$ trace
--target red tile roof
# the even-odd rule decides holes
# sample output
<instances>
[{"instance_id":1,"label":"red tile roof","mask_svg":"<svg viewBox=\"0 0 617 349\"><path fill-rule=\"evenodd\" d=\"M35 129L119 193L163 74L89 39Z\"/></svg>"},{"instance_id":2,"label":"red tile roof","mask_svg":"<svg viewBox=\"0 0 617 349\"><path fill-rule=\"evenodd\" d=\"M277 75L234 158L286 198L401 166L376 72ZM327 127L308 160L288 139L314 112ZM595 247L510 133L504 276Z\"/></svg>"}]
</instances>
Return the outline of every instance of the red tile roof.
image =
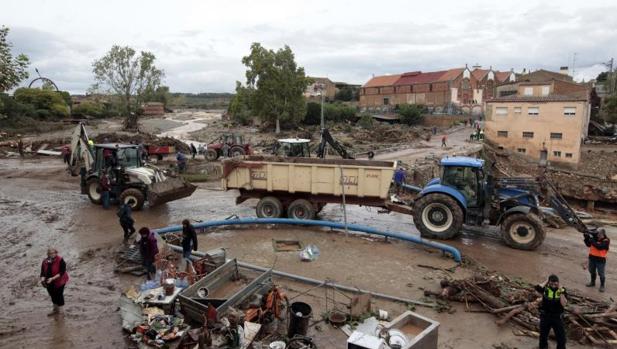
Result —
<instances>
[{"instance_id":1,"label":"red tile roof","mask_svg":"<svg viewBox=\"0 0 617 349\"><path fill-rule=\"evenodd\" d=\"M507 96L490 99L486 101L487 103L496 102L545 102L568 101L586 101L589 99L585 97L580 97L572 95L560 95L538 96L521 96L514 95L510 96Z\"/></svg>"},{"instance_id":2,"label":"red tile roof","mask_svg":"<svg viewBox=\"0 0 617 349\"><path fill-rule=\"evenodd\" d=\"M482 80L488 73L491 70L486 69L482 69L476 68L471 73L474 77L474 78L478 80Z\"/></svg>"},{"instance_id":3,"label":"red tile roof","mask_svg":"<svg viewBox=\"0 0 617 349\"><path fill-rule=\"evenodd\" d=\"M456 79L460 74L462 74L465 69L466 68L453 68L455 69L450 69L446 71L446 73L442 75L438 81L448 81Z\"/></svg>"},{"instance_id":4,"label":"red tile roof","mask_svg":"<svg viewBox=\"0 0 617 349\"><path fill-rule=\"evenodd\" d=\"M434 82L439 81L439 78L448 71L444 71L428 72L424 73L417 71L415 72L411 72L402 74L400 79L395 83L396 86L407 85L422 84Z\"/></svg>"},{"instance_id":5,"label":"red tile roof","mask_svg":"<svg viewBox=\"0 0 617 349\"><path fill-rule=\"evenodd\" d=\"M511 73L512 72L496 72L495 75L496 79L500 82L504 82L510 77Z\"/></svg>"},{"instance_id":6,"label":"red tile roof","mask_svg":"<svg viewBox=\"0 0 617 349\"><path fill-rule=\"evenodd\" d=\"M399 74L395 75L390 75L376 76L371 79L366 83L362 86L366 88L369 87L374 87L391 86L402 76Z\"/></svg>"}]
</instances>

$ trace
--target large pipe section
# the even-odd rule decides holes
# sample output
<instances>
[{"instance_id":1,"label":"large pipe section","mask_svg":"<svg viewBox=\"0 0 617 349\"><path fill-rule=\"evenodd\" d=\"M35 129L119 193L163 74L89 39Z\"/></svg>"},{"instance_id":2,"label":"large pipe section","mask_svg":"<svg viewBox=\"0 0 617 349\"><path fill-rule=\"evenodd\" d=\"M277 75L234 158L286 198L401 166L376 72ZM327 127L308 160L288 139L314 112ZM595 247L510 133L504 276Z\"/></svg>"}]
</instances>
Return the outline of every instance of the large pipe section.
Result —
<instances>
[{"instance_id":1,"label":"large pipe section","mask_svg":"<svg viewBox=\"0 0 617 349\"><path fill-rule=\"evenodd\" d=\"M352 231L398 239L428 247L438 249L451 254L456 262L461 263L462 259L460 251L456 248L449 245L428 240L412 235L395 232L382 231L371 227L353 224L348 224L346 227L345 224L331 221L311 220L304 220L281 218L243 218L241 219L217 220L198 223L192 225L196 228L209 228L222 226L237 225L274 224L327 227L337 229L347 229ZM182 231L182 225L174 225L157 229L153 231L162 235L168 233Z\"/></svg>"}]
</instances>

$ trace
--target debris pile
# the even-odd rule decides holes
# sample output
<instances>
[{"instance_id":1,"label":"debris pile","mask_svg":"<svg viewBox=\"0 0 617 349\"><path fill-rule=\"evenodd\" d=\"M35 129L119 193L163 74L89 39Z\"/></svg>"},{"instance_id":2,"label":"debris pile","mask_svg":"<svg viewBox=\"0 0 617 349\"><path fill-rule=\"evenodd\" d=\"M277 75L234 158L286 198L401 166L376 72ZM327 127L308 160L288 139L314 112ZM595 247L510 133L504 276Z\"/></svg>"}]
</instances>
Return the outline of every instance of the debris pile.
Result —
<instances>
[{"instance_id":1,"label":"debris pile","mask_svg":"<svg viewBox=\"0 0 617 349\"><path fill-rule=\"evenodd\" d=\"M498 317L497 324L502 325L511 322L517 329L513 332L517 335L539 337L539 311L537 305L532 303L540 297L533 285L501 275L495 275L479 274L469 278L460 280L441 280L441 292L424 291L426 296L433 296L447 300L465 303L468 311L477 311L477 309L472 309L473 305L478 305L484 310ZM582 344L611 345L617 344L617 304L611 304L583 296L575 290L567 289L568 305L565 316L565 324L569 338Z\"/></svg>"},{"instance_id":2,"label":"debris pile","mask_svg":"<svg viewBox=\"0 0 617 349\"><path fill-rule=\"evenodd\" d=\"M122 143L126 144L130 143L137 144L143 144L161 146L174 146L176 150L179 150L185 153L189 153L190 151L189 146L183 142L171 137L158 137L152 134L146 133L129 134L117 132L115 133L101 133L95 136L93 139L95 143Z\"/></svg>"}]
</instances>

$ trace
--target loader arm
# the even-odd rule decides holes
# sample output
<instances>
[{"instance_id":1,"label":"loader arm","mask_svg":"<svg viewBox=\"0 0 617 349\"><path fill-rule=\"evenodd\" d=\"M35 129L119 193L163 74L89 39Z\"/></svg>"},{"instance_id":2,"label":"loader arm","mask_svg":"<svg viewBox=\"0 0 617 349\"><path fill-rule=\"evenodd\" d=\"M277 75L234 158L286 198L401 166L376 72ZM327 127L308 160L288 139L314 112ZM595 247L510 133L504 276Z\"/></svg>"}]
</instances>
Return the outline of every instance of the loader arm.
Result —
<instances>
[{"instance_id":1,"label":"loader arm","mask_svg":"<svg viewBox=\"0 0 617 349\"><path fill-rule=\"evenodd\" d=\"M72 134L71 141L71 157L69 165L70 168L77 166L79 161L83 161L83 164L87 171L91 171L90 170L94 161L94 158L91 152L88 144L89 140L85 127L82 123L79 123L74 130Z\"/></svg>"},{"instance_id":2,"label":"loader arm","mask_svg":"<svg viewBox=\"0 0 617 349\"><path fill-rule=\"evenodd\" d=\"M321 132L321 140L317 150L317 158L325 158L326 152L326 147L329 143L335 151L344 159L355 159L352 155L348 153L344 146L334 139L330 133L329 130L324 128Z\"/></svg>"},{"instance_id":3,"label":"loader arm","mask_svg":"<svg viewBox=\"0 0 617 349\"><path fill-rule=\"evenodd\" d=\"M539 179L540 181L540 185L547 191L549 204L564 221L567 224L573 227L582 233L590 233L592 232L576 213L574 209L569 205L565 199L559 192L553 183L543 174Z\"/></svg>"}]
</instances>

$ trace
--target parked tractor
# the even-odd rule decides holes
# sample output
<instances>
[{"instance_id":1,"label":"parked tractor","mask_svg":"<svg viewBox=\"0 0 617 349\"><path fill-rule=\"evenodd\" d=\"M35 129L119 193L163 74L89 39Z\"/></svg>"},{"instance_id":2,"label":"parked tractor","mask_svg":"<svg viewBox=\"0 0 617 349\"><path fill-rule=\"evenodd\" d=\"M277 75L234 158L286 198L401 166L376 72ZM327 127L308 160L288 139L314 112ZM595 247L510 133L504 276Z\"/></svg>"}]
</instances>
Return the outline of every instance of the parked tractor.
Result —
<instances>
[{"instance_id":1,"label":"parked tractor","mask_svg":"<svg viewBox=\"0 0 617 349\"><path fill-rule=\"evenodd\" d=\"M152 206L190 196L197 187L177 177L172 177L153 165L144 162L140 146L129 144L90 144L84 127L81 123L74 131L71 144L71 160L69 164L70 173L77 175L82 167L85 184L82 188L82 193L87 194L91 202L101 205L100 179L104 171L110 177L111 185L110 199L130 204L134 210L140 210L147 201Z\"/></svg>"},{"instance_id":2,"label":"parked tractor","mask_svg":"<svg viewBox=\"0 0 617 349\"><path fill-rule=\"evenodd\" d=\"M205 154L206 161L216 161L220 156L229 157L235 157L252 154L250 144L246 143L243 136L239 134L225 134L206 145Z\"/></svg>"}]
</instances>

